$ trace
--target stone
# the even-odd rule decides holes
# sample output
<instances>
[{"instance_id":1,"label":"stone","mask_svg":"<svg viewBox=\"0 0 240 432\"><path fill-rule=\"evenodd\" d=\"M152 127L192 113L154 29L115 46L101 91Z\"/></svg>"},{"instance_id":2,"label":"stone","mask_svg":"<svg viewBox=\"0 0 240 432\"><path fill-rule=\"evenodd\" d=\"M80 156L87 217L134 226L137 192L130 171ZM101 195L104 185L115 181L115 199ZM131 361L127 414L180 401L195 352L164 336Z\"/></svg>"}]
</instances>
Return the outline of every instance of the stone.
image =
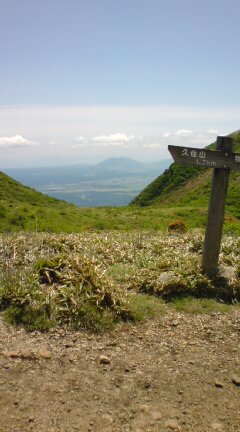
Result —
<instances>
[{"instance_id":1,"label":"stone","mask_svg":"<svg viewBox=\"0 0 240 432\"><path fill-rule=\"evenodd\" d=\"M100 360L100 364L106 364L104 365L109 364L110 364L111 361L110 358L105 355L101 355L99 359Z\"/></svg>"},{"instance_id":2,"label":"stone","mask_svg":"<svg viewBox=\"0 0 240 432\"><path fill-rule=\"evenodd\" d=\"M50 359L52 356L51 352L44 348L43 348L39 350L37 354L37 358L40 359Z\"/></svg>"},{"instance_id":3,"label":"stone","mask_svg":"<svg viewBox=\"0 0 240 432\"><path fill-rule=\"evenodd\" d=\"M154 421L158 421L162 420L162 414L159 412L155 411L152 413L152 417Z\"/></svg>"},{"instance_id":4,"label":"stone","mask_svg":"<svg viewBox=\"0 0 240 432\"><path fill-rule=\"evenodd\" d=\"M174 272L170 271L168 272L164 272L160 274L157 280L158 283L162 283L163 284L167 283L171 281L175 275L174 276Z\"/></svg>"},{"instance_id":5,"label":"stone","mask_svg":"<svg viewBox=\"0 0 240 432\"><path fill-rule=\"evenodd\" d=\"M222 382L217 379L215 381L215 387L219 388L223 388L223 386L224 386Z\"/></svg>"},{"instance_id":6,"label":"stone","mask_svg":"<svg viewBox=\"0 0 240 432\"><path fill-rule=\"evenodd\" d=\"M232 266L220 265L218 269L218 277L226 281L230 281L236 277L236 269L233 267Z\"/></svg>"},{"instance_id":7,"label":"stone","mask_svg":"<svg viewBox=\"0 0 240 432\"><path fill-rule=\"evenodd\" d=\"M13 358L19 358L20 356L20 352L18 351L5 351L4 354L6 357Z\"/></svg>"},{"instance_id":8,"label":"stone","mask_svg":"<svg viewBox=\"0 0 240 432\"><path fill-rule=\"evenodd\" d=\"M233 374L232 379L233 384L237 385L235 386L240 386L240 376L234 375Z\"/></svg>"},{"instance_id":9,"label":"stone","mask_svg":"<svg viewBox=\"0 0 240 432\"><path fill-rule=\"evenodd\" d=\"M219 432L223 431L223 426L222 424L218 422L213 422L215 423L212 423L211 427L212 431L218 431L216 432L220 431Z\"/></svg>"},{"instance_id":10,"label":"stone","mask_svg":"<svg viewBox=\"0 0 240 432\"><path fill-rule=\"evenodd\" d=\"M139 404L139 410L144 413L149 413L150 409L149 405L145 404L141 404L140 406Z\"/></svg>"},{"instance_id":11,"label":"stone","mask_svg":"<svg viewBox=\"0 0 240 432\"><path fill-rule=\"evenodd\" d=\"M177 420L175 419L169 419L166 423L166 428L173 430L179 430L179 425Z\"/></svg>"},{"instance_id":12,"label":"stone","mask_svg":"<svg viewBox=\"0 0 240 432\"><path fill-rule=\"evenodd\" d=\"M21 353L21 358L25 360L34 360L36 357L34 353L30 350L22 350Z\"/></svg>"}]
</instances>

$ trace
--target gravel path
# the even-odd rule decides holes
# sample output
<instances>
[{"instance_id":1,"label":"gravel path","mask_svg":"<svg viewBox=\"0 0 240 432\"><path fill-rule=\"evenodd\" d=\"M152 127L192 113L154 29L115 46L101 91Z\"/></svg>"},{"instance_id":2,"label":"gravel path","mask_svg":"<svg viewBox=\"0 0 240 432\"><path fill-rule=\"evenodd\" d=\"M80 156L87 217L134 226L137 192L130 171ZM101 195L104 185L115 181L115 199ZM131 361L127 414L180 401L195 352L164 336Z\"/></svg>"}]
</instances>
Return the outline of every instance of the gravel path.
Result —
<instances>
[{"instance_id":1,"label":"gravel path","mask_svg":"<svg viewBox=\"0 0 240 432\"><path fill-rule=\"evenodd\" d=\"M136 326L122 325L109 334L99 335L61 330L43 334L37 332L27 333L22 329L17 330L6 326L0 320L0 338L1 342L0 363L0 432L23 432L27 431L46 432L131 432L167 432L173 430L185 432L240 431L240 309L233 309L229 314L193 315L181 314L171 311L158 319Z\"/></svg>"}]
</instances>

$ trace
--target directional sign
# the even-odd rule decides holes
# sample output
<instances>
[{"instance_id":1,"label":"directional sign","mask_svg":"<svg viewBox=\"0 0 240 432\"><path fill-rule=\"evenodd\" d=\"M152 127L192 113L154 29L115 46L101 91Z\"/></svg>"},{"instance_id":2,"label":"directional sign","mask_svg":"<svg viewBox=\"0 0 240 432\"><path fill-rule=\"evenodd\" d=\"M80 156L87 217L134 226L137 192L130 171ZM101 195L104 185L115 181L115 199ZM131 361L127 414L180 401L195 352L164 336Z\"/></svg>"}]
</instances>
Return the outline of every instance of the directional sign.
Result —
<instances>
[{"instance_id":1,"label":"directional sign","mask_svg":"<svg viewBox=\"0 0 240 432\"><path fill-rule=\"evenodd\" d=\"M175 162L181 163L181 164L189 166L196 165L194 166L209 168L222 168L236 170L240 170L240 154L230 152L226 151L215 151L203 149L184 147L169 145L168 148Z\"/></svg>"},{"instance_id":2,"label":"directional sign","mask_svg":"<svg viewBox=\"0 0 240 432\"><path fill-rule=\"evenodd\" d=\"M202 271L210 277L214 277L217 275L218 263L221 241L222 230L224 219L225 204L226 202L230 170L240 170L240 154L232 153L233 141L231 137L217 137L216 147L217 151L168 145L168 148L175 162L190 166L195 166L209 168L213 168L212 186L209 205L208 216L202 260Z\"/></svg>"}]
</instances>

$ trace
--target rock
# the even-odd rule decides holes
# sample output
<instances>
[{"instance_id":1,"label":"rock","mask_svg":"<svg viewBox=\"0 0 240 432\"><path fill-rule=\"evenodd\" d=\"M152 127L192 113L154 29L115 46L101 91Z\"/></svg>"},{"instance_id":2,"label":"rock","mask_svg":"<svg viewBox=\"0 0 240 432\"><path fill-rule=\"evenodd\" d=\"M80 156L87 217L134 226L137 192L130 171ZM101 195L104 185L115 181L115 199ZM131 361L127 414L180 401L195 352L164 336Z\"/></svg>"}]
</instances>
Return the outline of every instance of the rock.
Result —
<instances>
[{"instance_id":1,"label":"rock","mask_svg":"<svg viewBox=\"0 0 240 432\"><path fill-rule=\"evenodd\" d=\"M163 284L167 283L171 281L175 275L174 276L174 272L170 271L168 272L164 272L160 274L157 280L158 283L162 283Z\"/></svg>"},{"instance_id":2,"label":"rock","mask_svg":"<svg viewBox=\"0 0 240 432\"><path fill-rule=\"evenodd\" d=\"M34 360L36 357L34 353L30 350L23 350L22 352L21 350L21 355L19 356L23 359L28 360Z\"/></svg>"},{"instance_id":3,"label":"rock","mask_svg":"<svg viewBox=\"0 0 240 432\"><path fill-rule=\"evenodd\" d=\"M158 421L162 420L162 414L159 412L156 411L152 413L152 417L154 421Z\"/></svg>"},{"instance_id":4,"label":"rock","mask_svg":"<svg viewBox=\"0 0 240 432\"><path fill-rule=\"evenodd\" d=\"M4 354L6 357L11 358L19 358L20 356L20 352L18 351L5 351Z\"/></svg>"},{"instance_id":5,"label":"rock","mask_svg":"<svg viewBox=\"0 0 240 432\"><path fill-rule=\"evenodd\" d=\"M215 422L213 423L212 423L211 427L212 431L219 431L219 432L223 431L223 425L221 423Z\"/></svg>"},{"instance_id":6,"label":"rock","mask_svg":"<svg viewBox=\"0 0 240 432\"><path fill-rule=\"evenodd\" d=\"M234 375L232 377L232 381L236 386L240 386L240 376Z\"/></svg>"},{"instance_id":7,"label":"rock","mask_svg":"<svg viewBox=\"0 0 240 432\"><path fill-rule=\"evenodd\" d=\"M26 360L34 360L36 357L35 352L34 354L31 350L25 349L27 350L11 351L5 351L4 354L6 357L13 358L18 358Z\"/></svg>"},{"instance_id":8,"label":"rock","mask_svg":"<svg viewBox=\"0 0 240 432\"><path fill-rule=\"evenodd\" d=\"M139 405L139 410L144 413L149 413L150 409L149 405L145 404L141 404L143 405Z\"/></svg>"},{"instance_id":9,"label":"rock","mask_svg":"<svg viewBox=\"0 0 240 432\"><path fill-rule=\"evenodd\" d=\"M218 269L218 276L219 278L224 280L225 281L230 281L236 277L236 269L233 267L224 265L220 265Z\"/></svg>"},{"instance_id":10,"label":"rock","mask_svg":"<svg viewBox=\"0 0 240 432\"><path fill-rule=\"evenodd\" d=\"M100 364L110 364L111 361L110 358L104 355L101 355L100 358Z\"/></svg>"},{"instance_id":11,"label":"rock","mask_svg":"<svg viewBox=\"0 0 240 432\"><path fill-rule=\"evenodd\" d=\"M224 386L222 382L217 379L215 381L215 387L219 388L223 388L223 386Z\"/></svg>"},{"instance_id":12,"label":"rock","mask_svg":"<svg viewBox=\"0 0 240 432\"><path fill-rule=\"evenodd\" d=\"M177 420L175 419L169 419L166 423L166 428L173 430L179 430L179 425Z\"/></svg>"},{"instance_id":13,"label":"rock","mask_svg":"<svg viewBox=\"0 0 240 432\"><path fill-rule=\"evenodd\" d=\"M44 348L43 348L39 350L37 354L37 358L40 359L50 359L52 356L51 352Z\"/></svg>"}]
</instances>

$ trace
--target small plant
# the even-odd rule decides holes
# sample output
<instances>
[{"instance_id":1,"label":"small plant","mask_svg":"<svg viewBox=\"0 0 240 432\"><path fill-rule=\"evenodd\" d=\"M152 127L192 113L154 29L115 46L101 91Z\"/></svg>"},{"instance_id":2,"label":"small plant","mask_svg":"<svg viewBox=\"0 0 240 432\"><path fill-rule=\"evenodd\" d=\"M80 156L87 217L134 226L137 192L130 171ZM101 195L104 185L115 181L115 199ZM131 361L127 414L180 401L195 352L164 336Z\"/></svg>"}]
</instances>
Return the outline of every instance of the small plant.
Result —
<instances>
[{"instance_id":1,"label":"small plant","mask_svg":"<svg viewBox=\"0 0 240 432\"><path fill-rule=\"evenodd\" d=\"M171 222L168 226L168 232L171 233L184 233L188 230L187 229L185 222L181 220L177 220L173 222Z\"/></svg>"},{"instance_id":2,"label":"small plant","mask_svg":"<svg viewBox=\"0 0 240 432\"><path fill-rule=\"evenodd\" d=\"M129 294L128 298L129 302L129 311L133 321L137 321L140 322L146 320L144 319L149 319L163 315L165 313L166 307L164 301L160 298L154 296L150 296L143 294Z\"/></svg>"}]
</instances>

